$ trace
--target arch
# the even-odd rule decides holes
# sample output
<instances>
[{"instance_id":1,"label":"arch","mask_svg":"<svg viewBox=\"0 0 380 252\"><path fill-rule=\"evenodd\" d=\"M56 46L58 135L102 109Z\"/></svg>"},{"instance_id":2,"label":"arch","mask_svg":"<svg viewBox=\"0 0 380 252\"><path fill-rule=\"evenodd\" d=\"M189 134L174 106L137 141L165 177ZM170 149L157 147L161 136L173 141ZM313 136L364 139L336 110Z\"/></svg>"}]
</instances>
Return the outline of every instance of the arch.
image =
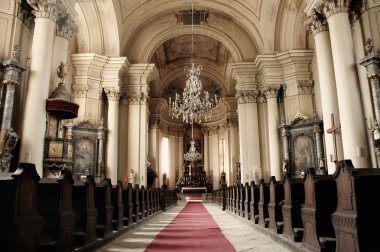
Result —
<instances>
[{"instance_id":1,"label":"arch","mask_svg":"<svg viewBox=\"0 0 380 252\"><path fill-rule=\"evenodd\" d=\"M75 9L78 14L77 21L79 29L77 40L77 52L79 53L94 52L98 54L110 56L120 56L120 45L118 28L114 6L111 1L78 1L75 6Z\"/></svg>"}]
</instances>

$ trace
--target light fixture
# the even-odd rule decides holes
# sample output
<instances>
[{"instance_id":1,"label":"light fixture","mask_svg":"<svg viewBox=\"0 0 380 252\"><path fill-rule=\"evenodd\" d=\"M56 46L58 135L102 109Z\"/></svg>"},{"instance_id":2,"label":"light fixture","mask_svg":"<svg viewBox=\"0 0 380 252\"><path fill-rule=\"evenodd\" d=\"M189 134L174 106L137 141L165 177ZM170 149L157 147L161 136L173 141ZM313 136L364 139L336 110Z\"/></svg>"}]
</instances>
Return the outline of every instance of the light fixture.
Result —
<instances>
[{"instance_id":1,"label":"light fixture","mask_svg":"<svg viewBox=\"0 0 380 252\"><path fill-rule=\"evenodd\" d=\"M182 97L176 93L175 96L175 100L172 104L171 97L169 97L169 114L173 117L177 118L182 114L183 121L187 123L191 123L196 122L201 123L202 119L206 120L211 118L212 113L218 102L217 95L210 99L209 94L206 90L202 92L202 83L199 77L202 69L202 65L199 65L196 67L193 61L194 51L194 29L193 25L194 15L193 2L191 1L191 14L192 22L191 20L192 30L191 59L191 67L185 67L185 71L187 76L186 86L183 92Z\"/></svg>"},{"instance_id":2,"label":"light fixture","mask_svg":"<svg viewBox=\"0 0 380 252\"><path fill-rule=\"evenodd\" d=\"M198 152L197 152L195 144L196 143L193 136L193 125L191 122L192 132L192 136L191 138L189 151L184 154L184 159L189 162L191 163L195 163L197 161L201 159L202 155Z\"/></svg>"}]
</instances>

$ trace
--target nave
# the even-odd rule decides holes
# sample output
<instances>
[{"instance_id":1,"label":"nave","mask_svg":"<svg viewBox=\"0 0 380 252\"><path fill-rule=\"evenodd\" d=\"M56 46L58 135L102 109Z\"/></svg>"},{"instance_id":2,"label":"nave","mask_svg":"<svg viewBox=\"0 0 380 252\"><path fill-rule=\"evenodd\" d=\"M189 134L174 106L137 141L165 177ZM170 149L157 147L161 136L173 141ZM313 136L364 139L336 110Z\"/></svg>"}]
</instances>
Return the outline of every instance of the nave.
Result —
<instances>
[{"instance_id":1,"label":"nave","mask_svg":"<svg viewBox=\"0 0 380 252\"><path fill-rule=\"evenodd\" d=\"M231 251L228 246L222 247L225 249L210 250L208 247L201 250L196 250L196 237L189 237L189 239L180 240L184 242L180 249L177 247L168 245L165 249L159 250L159 246L151 246L156 236L172 222L184 208L188 204L201 204L206 208L208 212L219 227L224 236L236 251L251 251L260 252L269 251L284 252L291 251L267 237L255 229L253 225L241 219L236 217L228 212L211 203L186 203L183 201L178 201L177 205L170 208L165 212L148 220L105 246L98 249L97 252L112 252L131 251L136 252L145 250L150 252L165 251ZM206 239L210 236L210 232L199 232L199 237ZM202 230L204 221L200 218L198 228L193 227L198 231ZM211 245L218 245L219 238L217 241L210 240ZM195 242L186 242L191 240ZM184 225L182 228L186 228ZM179 225L177 228L180 229Z\"/></svg>"}]
</instances>

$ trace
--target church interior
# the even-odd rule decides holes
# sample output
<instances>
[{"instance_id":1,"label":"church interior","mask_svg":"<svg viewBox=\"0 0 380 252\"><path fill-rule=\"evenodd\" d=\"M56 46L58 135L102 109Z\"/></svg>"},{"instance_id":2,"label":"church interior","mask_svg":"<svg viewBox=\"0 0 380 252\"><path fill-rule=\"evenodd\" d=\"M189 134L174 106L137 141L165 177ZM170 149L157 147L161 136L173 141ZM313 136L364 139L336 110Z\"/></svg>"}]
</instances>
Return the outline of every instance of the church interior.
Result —
<instances>
[{"instance_id":1,"label":"church interior","mask_svg":"<svg viewBox=\"0 0 380 252\"><path fill-rule=\"evenodd\" d=\"M0 242L9 251L123 251L132 247L114 249L109 243L140 228L162 221L167 223L138 251L255 251L253 243L245 240L250 250L245 250L234 235L247 224L246 235L258 232L265 235L261 243L271 244L257 251L378 251L379 241L380 210L373 195L380 182L380 0L45 0L0 0L0 82ZM193 237L210 229L217 230L194 245ZM190 239L182 250L177 239ZM226 224L238 221L242 225L235 228ZM187 231L180 235L183 225Z\"/></svg>"}]
</instances>

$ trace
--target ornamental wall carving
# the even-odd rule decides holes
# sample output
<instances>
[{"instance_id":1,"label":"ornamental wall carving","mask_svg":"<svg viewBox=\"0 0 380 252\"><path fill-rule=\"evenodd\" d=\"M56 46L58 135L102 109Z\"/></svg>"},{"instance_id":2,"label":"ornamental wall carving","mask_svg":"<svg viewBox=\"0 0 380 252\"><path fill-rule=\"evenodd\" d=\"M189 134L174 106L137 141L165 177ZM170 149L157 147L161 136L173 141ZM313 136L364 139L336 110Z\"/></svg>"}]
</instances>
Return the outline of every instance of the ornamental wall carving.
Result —
<instances>
[{"instance_id":1,"label":"ornamental wall carving","mask_svg":"<svg viewBox=\"0 0 380 252\"><path fill-rule=\"evenodd\" d=\"M35 16L37 18L47 18L52 20L55 22L57 18L58 14L58 8L57 1L55 0L27 0L30 6L34 9L32 12Z\"/></svg>"},{"instance_id":2,"label":"ornamental wall carving","mask_svg":"<svg viewBox=\"0 0 380 252\"><path fill-rule=\"evenodd\" d=\"M309 80L298 80L297 83L298 94L301 95L312 95L313 93L313 87L314 85L313 81Z\"/></svg>"}]
</instances>

